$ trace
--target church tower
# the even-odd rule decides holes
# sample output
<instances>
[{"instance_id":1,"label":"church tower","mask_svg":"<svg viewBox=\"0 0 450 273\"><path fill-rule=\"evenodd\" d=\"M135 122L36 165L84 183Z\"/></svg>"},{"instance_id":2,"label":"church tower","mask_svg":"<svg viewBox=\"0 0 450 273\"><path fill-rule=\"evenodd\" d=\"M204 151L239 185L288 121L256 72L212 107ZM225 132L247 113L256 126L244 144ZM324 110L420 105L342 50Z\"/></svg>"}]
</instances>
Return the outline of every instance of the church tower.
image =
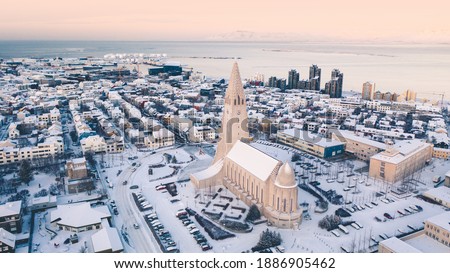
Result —
<instances>
[{"instance_id":1,"label":"church tower","mask_svg":"<svg viewBox=\"0 0 450 273\"><path fill-rule=\"evenodd\" d=\"M226 90L224 106L222 120L220 140L217 149L213 163L226 156L238 139L239 140L245 141L249 140L248 123L248 118L246 106L246 101L243 87L237 63L235 62L233 66L227 90Z\"/></svg>"}]
</instances>

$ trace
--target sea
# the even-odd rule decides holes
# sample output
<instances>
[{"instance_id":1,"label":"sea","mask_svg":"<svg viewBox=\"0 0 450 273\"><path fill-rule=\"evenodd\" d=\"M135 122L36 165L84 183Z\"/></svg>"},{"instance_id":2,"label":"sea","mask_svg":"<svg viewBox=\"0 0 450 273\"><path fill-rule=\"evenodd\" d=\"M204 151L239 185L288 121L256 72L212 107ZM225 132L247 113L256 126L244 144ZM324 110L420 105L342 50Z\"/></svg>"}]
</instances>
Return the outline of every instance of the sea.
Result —
<instances>
[{"instance_id":1,"label":"sea","mask_svg":"<svg viewBox=\"0 0 450 273\"><path fill-rule=\"evenodd\" d=\"M248 79L258 74L263 74L266 80L271 76L287 78L289 69L295 69L300 72L300 78L304 79L308 78L310 64L317 64L322 70L322 89L331 76L331 70L338 68L344 75L343 90L361 92L362 84L367 81L376 82L376 90L401 93L409 89L416 91L419 97L434 99L440 99L440 94L444 93L446 100L450 99L450 44L416 44L394 43L357 43L317 42L211 42L201 41L197 42L163 41L12 41L0 41L0 58L4 59L29 57L38 58L103 56L110 53L142 53L149 54L154 53L167 54L169 61L176 61L209 77L222 78L228 78L234 61L238 61L242 77Z\"/></svg>"}]
</instances>

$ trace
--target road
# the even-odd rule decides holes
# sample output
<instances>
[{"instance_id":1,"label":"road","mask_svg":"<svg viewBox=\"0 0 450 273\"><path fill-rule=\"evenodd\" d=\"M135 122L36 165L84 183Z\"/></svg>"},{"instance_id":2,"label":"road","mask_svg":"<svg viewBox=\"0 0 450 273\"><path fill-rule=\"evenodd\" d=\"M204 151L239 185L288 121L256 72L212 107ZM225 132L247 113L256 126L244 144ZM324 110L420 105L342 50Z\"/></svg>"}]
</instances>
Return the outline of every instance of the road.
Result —
<instances>
[{"instance_id":1,"label":"road","mask_svg":"<svg viewBox=\"0 0 450 273\"><path fill-rule=\"evenodd\" d=\"M131 193L129 189L130 183L127 185L122 185L122 182L126 180L130 182L134 175L133 167L129 166L123 170L123 172L116 178L114 180L110 179L110 181L116 181L113 189L109 188L105 180L105 176L98 162L96 165L103 188L109 192L110 199L115 201L120 215L114 216L114 222L120 234L123 228L128 234L129 245L134 249L134 252L141 253L152 253L161 252L159 247L149 228L143 218L143 214L140 212L132 199ZM138 223L140 227L139 229L135 229L133 225L134 223ZM146 155L143 159L150 155Z\"/></svg>"},{"instance_id":2,"label":"road","mask_svg":"<svg viewBox=\"0 0 450 273\"><path fill-rule=\"evenodd\" d=\"M127 180L129 182L134 174L132 167L128 167L121 174L118 179L114 189L114 196L118 208L119 214L123 221L123 228L127 231L130 244L135 250L136 252L140 253L161 252L158 245L146 223L144 222L142 214L134 203L129 190L129 185L122 185L122 181ZM140 228L136 230L133 226L134 223L139 223Z\"/></svg>"}]
</instances>

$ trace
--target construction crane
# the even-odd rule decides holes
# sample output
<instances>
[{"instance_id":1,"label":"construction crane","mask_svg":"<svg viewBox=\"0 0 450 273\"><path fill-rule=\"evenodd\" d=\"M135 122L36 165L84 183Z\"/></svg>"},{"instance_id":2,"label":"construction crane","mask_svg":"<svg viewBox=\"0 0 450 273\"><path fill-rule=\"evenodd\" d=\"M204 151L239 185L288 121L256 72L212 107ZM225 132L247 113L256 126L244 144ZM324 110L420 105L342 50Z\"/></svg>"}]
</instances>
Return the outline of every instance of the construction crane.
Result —
<instances>
[{"instance_id":1,"label":"construction crane","mask_svg":"<svg viewBox=\"0 0 450 273\"><path fill-rule=\"evenodd\" d=\"M444 103L444 99L445 93L432 93L432 95L436 95L441 96L440 104L441 108L443 107Z\"/></svg>"},{"instance_id":2,"label":"construction crane","mask_svg":"<svg viewBox=\"0 0 450 273\"><path fill-rule=\"evenodd\" d=\"M432 93L424 92L424 94L439 96L440 96L440 106L443 107L444 103L444 101L445 93Z\"/></svg>"}]
</instances>

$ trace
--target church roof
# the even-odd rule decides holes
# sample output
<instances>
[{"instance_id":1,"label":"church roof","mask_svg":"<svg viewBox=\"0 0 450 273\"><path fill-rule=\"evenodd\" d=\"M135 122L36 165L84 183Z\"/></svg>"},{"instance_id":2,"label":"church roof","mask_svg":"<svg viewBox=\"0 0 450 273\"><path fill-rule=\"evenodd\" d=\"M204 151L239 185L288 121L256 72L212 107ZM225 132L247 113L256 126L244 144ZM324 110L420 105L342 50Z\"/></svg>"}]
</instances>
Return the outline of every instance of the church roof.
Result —
<instances>
[{"instance_id":1,"label":"church roof","mask_svg":"<svg viewBox=\"0 0 450 273\"><path fill-rule=\"evenodd\" d=\"M294 172L292 168L288 162L286 162L280 167L275 183L276 185L282 187L286 188L289 187L296 187L296 182Z\"/></svg>"},{"instance_id":2,"label":"church roof","mask_svg":"<svg viewBox=\"0 0 450 273\"><path fill-rule=\"evenodd\" d=\"M207 168L207 169L192 174L196 179L201 180L210 178L214 176L219 173L222 168L223 164L223 159L221 159L215 163Z\"/></svg>"},{"instance_id":3,"label":"church roof","mask_svg":"<svg viewBox=\"0 0 450 273\"><path fill-rule=\"evenodd\" d=\"M228 158L257 177L259 180L266 181L276 167L279 161L274 158L251 146L238 140L230 151L226 156Z\"/></svg>"}]
</instances>

